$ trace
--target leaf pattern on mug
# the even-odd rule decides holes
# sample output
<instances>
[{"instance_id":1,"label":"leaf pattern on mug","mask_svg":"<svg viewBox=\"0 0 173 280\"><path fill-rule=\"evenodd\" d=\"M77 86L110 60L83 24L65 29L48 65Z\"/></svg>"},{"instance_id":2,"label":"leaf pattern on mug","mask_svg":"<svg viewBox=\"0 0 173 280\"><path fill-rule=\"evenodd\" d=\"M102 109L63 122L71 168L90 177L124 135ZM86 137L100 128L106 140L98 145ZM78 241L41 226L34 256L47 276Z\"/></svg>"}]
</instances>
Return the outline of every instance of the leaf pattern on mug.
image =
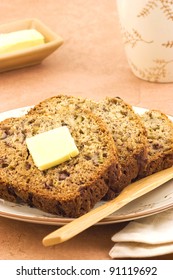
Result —
<instances>
[{"instance_id":1,"label":"leaf pattern on mug","mask_svg":"<svg viewBox=\"0 0 173 280\"><path fill-rule=\"evenodd\" d=\"M146 4L144 8L138 13L137 17L145 17L149 15L155 8L159 8L163 13L168 20L173 20L173 0L149 0Z\"/></svg>"},{"instance_id":2,"label":"leaf pattern on mug","mask_svg":"<svg viewBox=\"0 0 173 280\"><path fill-rule=\"evenodd\" d=\"M130 45L133 49L137 44L138 42L151 43L154 41L148 41L143 39L141 34L135 29L134 30L133 28L131 33L128 31L122 28L123 41L125 45Z\"/></svg>"},{"instance_id":3,"label":"leaf pattern on mug","mask_svg":"<svg viewBox=\"0 0 173 280\"><path fill-rule=\"evenodd\" d=\"M173 6L173 1L171 0L160 0L161 4L161 8L164 14L168 20L173 20L173 8L172 10Z\"/></svg>"},{"instance_id":4,"label":"leaf pattern on mug","mask_svg":"<svg viewBox=\"0 0 173 280\"><path fill-rule=\"evenodd\" d=\"M153 82L158 82L162 80L162 79L166 77L167 73L167 71L166 67L169 63L173 63L173 60L167 61L166 61L163 59L157 59L152 62L154 62L154 66L149 67L144 69L141 69L135 65L132 61L129 61L130 64L133 70L137 73L138 73L139 77L144 78L142 79L147 80Z\"/></svg>"},{"instance_id":5,"label":"leaf pattern on mug","mask_svg":"<svg viewBox=\"0 0 173 280\"><path fill-rule=\"evenodd\" d=\"M173 41L168 41L164 43L162 43L162 47L163 46L167 48L173 48Z\"/></svg>"},{"instance_id":6,"label":"leaf pattern on mug","mask_svg":"<svg viewBox=\"0 0 173 280\"><path fill-rule=\"evenodd\" d=\"M143 17L148 16L153 9L159 6L157 4L158 1L156 0L149 0L148 2L138 15L138 17Z\"/></svg>"}]
</instances>

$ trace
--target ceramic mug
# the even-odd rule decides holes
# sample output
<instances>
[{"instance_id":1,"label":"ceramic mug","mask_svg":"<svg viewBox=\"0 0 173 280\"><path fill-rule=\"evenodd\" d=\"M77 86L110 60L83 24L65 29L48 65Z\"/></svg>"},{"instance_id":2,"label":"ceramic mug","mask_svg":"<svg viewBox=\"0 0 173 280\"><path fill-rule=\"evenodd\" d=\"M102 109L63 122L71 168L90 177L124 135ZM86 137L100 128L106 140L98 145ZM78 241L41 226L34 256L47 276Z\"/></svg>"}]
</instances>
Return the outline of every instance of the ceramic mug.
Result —
<instances>
[{"instance_id":1,"label":"ceramic mug","mask_svg":"<svg viewBox=\"0 0 173 280\"><path fill-rule=\"evenodd\" d=\"M122 30L122 35L128 62L131 69L134 74L141 79L153 82L173 82L173 0L117 0L117 5L121 28Z\"/></svg>"}]
</instances>

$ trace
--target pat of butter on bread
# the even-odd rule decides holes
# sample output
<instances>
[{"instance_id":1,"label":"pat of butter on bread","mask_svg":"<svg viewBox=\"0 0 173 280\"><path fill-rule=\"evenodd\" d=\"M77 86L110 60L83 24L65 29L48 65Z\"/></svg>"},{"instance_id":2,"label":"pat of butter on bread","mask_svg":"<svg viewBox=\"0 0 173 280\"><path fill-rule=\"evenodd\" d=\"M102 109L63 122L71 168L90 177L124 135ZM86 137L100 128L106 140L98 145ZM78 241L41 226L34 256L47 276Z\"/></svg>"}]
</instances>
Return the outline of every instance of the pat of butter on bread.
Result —
<instances>
[{"instance_id":1,"label":"pat of butter on bread","mask_svg":"<svg viewBox=\"0 0 173 280\"><path fill-rule=\"evenodd\" d=\"M35 29L27 29L25 30L21 30L13 32L8 33L0 34L0 54L8 53L14 51L16 51L31 47L46 43L45 42L45 39L43 35Z\"/></svg>"},{"instance_id":2,"label":"pat of butter on bread","mask_svg":"<svg viewBox=\"0 0 173 280\"><path fill-rule=\"evenodd\" d=\"M77 156L79 153L73 138L67 126L62 126L55 129L50 130L46 132L41 133L29 138L26 138L26 144L35 164L38 168L40 170L44 170L52 167L71 159L73 157Z\"/></svg>"}]
</instances>

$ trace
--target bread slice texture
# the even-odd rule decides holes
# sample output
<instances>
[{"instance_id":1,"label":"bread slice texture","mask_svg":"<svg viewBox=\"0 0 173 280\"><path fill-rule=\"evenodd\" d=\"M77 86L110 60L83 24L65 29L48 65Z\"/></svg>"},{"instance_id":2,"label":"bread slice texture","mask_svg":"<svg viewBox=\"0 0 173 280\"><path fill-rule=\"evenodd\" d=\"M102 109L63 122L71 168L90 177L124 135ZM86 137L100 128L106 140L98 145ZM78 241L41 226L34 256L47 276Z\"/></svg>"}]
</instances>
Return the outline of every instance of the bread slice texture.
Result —
<instances>
[{"instance_id":1,"label":"bread slice texture","mask_svg":"<svg viewBox=\"0 0 173 280\"><path fill-rule=\"evenodd\" d=\"M147 133L147 147L148 151L147 158L147 163L145 169L141 170L139 174L139 178L145 177L150 175L154 173L170 167L173 165L173 122L163 113L157 110L150 110L143 114L141 117L142 122L146 129Z\"/></svg>"},{"instance_id":2,"label":"bread slice texture","mask_svg":"<svg viewBox=\"0 0 173 280\"><path fill-rule=\"evenodd\" d=\"M118 162L114 142L111 135L101 120L88 111L78 109L74 110L66 106L63 110L58 110L54 115L38 114L40 115L32 114L17 118L6 119L0 123L0 197L6 200L16 202L23 202L47 212L68 217L78 217L89 211L107 192L110 178L118 177L119 173ZM68 127L74 139L79 151L79 155L61 164L43 171L40 171L35 165L26 145L26 138L64 125Z\"/></svg>"},{"instance_id":3,"label":"bread slice texture","mask_svg":"<svg viewBox=\"0 0 173 280\"><path fill-rule=\"evenodd\" d=\"M92 111L96 115L103 120L112 135L117 149L118 159L120 164L121 172L121 176L119 177L110 179L109 189L104 199L111 199L118 195L122 190L122 189L133 181L136 178L138 174L144 167L146 163L147 146L146 131L141 121L139 116L135 113L131 106L119 98L106 98L99 102L95 102L92 100L63 95L59 95L48 99L42 102L33 108L28 114L54 114L63 106L68 106L74 109L79 108L86 108Z\"/></svg>"},{"instance_id":4,"label":"bread slice texture","mask_svg":"<svg viewBox=\"0 0 173 280\"><path fill-rule=\"evenodd\" d=\"M112 134L115 143L117 148L118 157L121 168L121 175L119 180L109 190L106 196L107 199L110 199L117 195L128 185L133 181L144 168L146 164L147 150L147 142L146 131L144 126L141 121L139 116L135 113L131 105L130 105L120 98L107 98L98 102L97 115L102 116Z\"/></svg>"}]
</instances>

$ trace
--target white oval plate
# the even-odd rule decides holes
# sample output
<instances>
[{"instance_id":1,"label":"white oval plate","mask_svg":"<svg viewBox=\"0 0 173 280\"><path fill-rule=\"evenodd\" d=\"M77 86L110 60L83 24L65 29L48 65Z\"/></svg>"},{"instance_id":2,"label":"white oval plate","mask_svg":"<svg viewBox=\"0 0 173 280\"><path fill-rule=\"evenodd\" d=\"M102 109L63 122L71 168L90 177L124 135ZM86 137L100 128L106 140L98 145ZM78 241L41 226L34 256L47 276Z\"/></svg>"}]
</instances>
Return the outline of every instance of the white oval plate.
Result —
<instances>
[{"instance_id":1,"label":"white oval plate","mask_svg":"<svg viewBox=\"0 0 173 280\"><path fill-rule=\"evenodd\" d=\"M153 191L135 200L101 221L97 224L108 224L122 222L137 219L151 215L156 214L169 209L173 207L173 179ZM63 225L73 220L73 219L55 215L49 214L34 208L28 207L30 206L10 202L0 199L0 216L23 221L42 224ZM21 108L1 113L0 116L0 121L10 117L18 117L24 115L28 111L30 107ZM133 109L139 114L144 113L147 109L136 107ZM95 207L97 207L106 202L100 201L102 202L97 203ZM169 117L170 118L173 122L173 117Z\"/></svg>"}]
</instances>

